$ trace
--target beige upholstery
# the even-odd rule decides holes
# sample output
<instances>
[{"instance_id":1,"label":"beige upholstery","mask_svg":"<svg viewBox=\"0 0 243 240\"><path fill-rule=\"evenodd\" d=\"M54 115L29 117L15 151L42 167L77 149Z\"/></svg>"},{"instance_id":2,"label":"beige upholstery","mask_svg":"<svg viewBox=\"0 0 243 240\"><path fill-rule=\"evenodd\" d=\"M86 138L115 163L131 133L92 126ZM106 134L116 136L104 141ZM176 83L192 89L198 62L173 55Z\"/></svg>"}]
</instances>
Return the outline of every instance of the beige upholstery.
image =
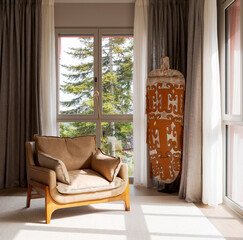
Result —
<instances>
[{"instance_id":1,"label":"beige upholstery","mask_svg":"<svg viewBox=\"0 0 243 240\"><path fill-rule=\"evenodd\" d=\"M37 137L38 146L35 149L35 142L26 142L26 149L29 186L27 200L27 207L30 207L30 199L40 196L44 196L46 199L46 222L50 224L51 215L53 211L60 208L71 207L103 202L116 201L124 201L126 210L130 210L129 199L128 169L126 164L121 164L121 166L117 176L112 183L108 181L90 168L92 155L96 152L95 140L95 136L89 136L78 139L57 139L57 137L51 137L47 140L49 144L45 143L44 138L49 138L49 137ZM56 172L48 168L38 166L36 159L36 150L34 149L42 150L44 149L47 154L57 158L62 157L58 150L63 153L68 154L68 156L75 156L70 161L66 159L62 159L67 167L69 175L71 181L71 185L67 185L59 182L57 182ZM84 176L81 175L87 175L87 182L82 184L77 184L78 178L84 181ZM31 191L32 187L40 194L35 196L34 196ZM71 141L76 147L70 147ZM61 188L66 193L61 193L59 192ZM84 156L78 156L79 152L84 154ZM55 141L59 147L58 149L55 145ZM81 145L81 150L76 149ZM69 153L72 149L75 153ZM97 180L97 186L93 183ZM66 194L68 190L71 194ZM91 180L93 174L94 180ZM52 148L53 152L55 156L52 155ZM82 163L78 163L79 160ZM77 174L81 174L78 177Z\"/></svg>"},{"instance_id":2,"label":"beige upholstery","mask_svg":"<svg viewBox=\"0 0 243 240\"><path fill-rule=\"evenodd\" d=\"M27 163L27 167L37 165L39 164L36 162L35 143L35 142L27 142L26 145L26 153Z\"/></svg>"},{"instance_id":3,"label":"beige upholstery","mask_svg":"<svg viewBox=\"0 0 243 240\"><path fill-rule=\"evenodd\" d=\"M121 162L120 158L113 157L105 154L99 149L98 148L96 152L93 156L91 162L91 168L99 173L105 177L108 181L112 182L115 178L117 175L120 168Z\"/></svg>"},{"instance_id":4,"label":"beige upholstery","mask_svg":"<svg viewBox=\"0 0 243 240\"><path fill-rule=\"evenodd\" d=\"M64 138L45 136L41 136L35 135L35 142L36 152L40 151L45 153L55 158L62 160L66 166L67 170L83 169L90 168L92 155L96 152L96 136L84 136L72 138Z\"/></svg>"},{"instance_id":5,"label":"beige upholstery","mask_svg":"<svg viewBox=\"0 0 243 240\"><path fill-rule=\"evenodd\" d=\"M38 161L41 167L45 167L53 170L56 172L56 176L57 180L61 182L67 184L71 184L68 172L64 163L59 159L54 158L47 154L40 152L38 152Z\"/></svg>"},{"instance_id":6,"label":"beige upholstery","mask_svg":"<svg viewBox=\"0 0 243 240\"><path fill-rule=\"evenodd\" d=\"M116 177L112 183L108 181L102 176L96 172L90 169L85 169L83 170L75 170L69 171L69 175L71 180L71 184L70 185L64 184L61 182L57 182L57 189L59 193L68 194L86 193L97 192L101 192L101 191L114 189L120 187L124 181L120 177Z\"/></svg>"},{"instance_id":7,"label":"beige upholstery","mask_svg":"<svg viewBox=\"0 0 243 240\"><path fill-rule=\"evenodd\" d=\"M81 201L85 201L99 199L111 197L121 195L119 194L123 193L126 188L128 181L128 176L127 172L128 172L127 166L126 164L122 164L118 176L125 181L121 183L120 187L114 189L96 192L92 192L79 194L65 195L58 192L56 187L57 185L56 179L56 175L55 171L45 168L35 166L31 166L30 173L30 179L41 183L50 187L50 194L53 199L54 200L58 203L63 204L68 203L72 203Z\"/></svg>"}]
</instances>

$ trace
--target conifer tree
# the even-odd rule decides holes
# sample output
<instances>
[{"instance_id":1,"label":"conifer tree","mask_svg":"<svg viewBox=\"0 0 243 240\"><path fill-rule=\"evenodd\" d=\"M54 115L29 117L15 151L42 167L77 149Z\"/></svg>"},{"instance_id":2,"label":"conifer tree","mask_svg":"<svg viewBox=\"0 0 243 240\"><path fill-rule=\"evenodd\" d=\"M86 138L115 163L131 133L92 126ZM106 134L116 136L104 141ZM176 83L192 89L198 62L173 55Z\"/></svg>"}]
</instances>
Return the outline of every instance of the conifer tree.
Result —
<instances>
[{"instance_id":1,"label":"conifer tree","mask_svg":"<svg viewBox=\"0 0 243 240\"><path fill-rule=\"evenodd\" d=\"M103 114L132 114L132 81L133 59L133 38L117 37L106 37L102 39L102 98ZM93 93L94 89L93 74L94 69L93 42L92 38L83 38L79 38L80 44L79 48L70 48L67 54L71 55L74 58L79 60L79 64L75 65L70 64L61 66L66 70L64 76L65 80L60 87L61 91L72 95L73 97L67 101L62 101L61 104L66 110L62 110L61 113L66 114L94 114L94 104ZM121 140L123 147L128 140L128 145L132 146L132 124L128 122L118 122L112 123L104 122L102 125L102 129L104 134L106 149L103 150L110 154L110 150L108 147L107 136L111 136L115 135L117 139ZM85 135L95 134L95 123L91 122L73 122L71 123L60 123L60 136L67 136L71 137Z\"/></svg>"}]
</instances>

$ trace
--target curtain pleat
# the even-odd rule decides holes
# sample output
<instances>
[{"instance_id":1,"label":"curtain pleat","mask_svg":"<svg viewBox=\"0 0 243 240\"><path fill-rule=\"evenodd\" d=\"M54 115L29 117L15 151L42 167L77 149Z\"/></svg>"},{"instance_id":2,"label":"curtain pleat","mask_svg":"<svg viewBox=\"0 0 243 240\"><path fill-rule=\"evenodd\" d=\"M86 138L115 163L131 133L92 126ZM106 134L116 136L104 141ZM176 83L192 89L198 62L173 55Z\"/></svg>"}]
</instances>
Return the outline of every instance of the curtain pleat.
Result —
<instances>
[{"instance_id":1,"label":"curtain pleat","mask_svg":"<svg viewBox=\"0 0 243 240\"><path fill-rule=\"evenodd\" d=\"M42 64L41 62L42 70L42 89L41 99L42 105L42 110L43 128L42 135L51 135L55 136L57 134L57 130L56 123L57 125L56 116L56 74L55 51L55 37L54 14L54 0L42 0Z\"/></svg>"},{"instance_id":2,"label":"curtain pleat","mask_svg":"<svg viewBox=\"0 0 243 240\"><path fill-rule=\"evenodd\" d=\"M151 71L154 69L159 69L161 64L161 57L168 56L170 60L170 68L178 70L182 72L185 77L186 73L187 50L187 46L188 4L188 0L150 0L149 4L148 31L148 70Z\"/></svg>"},{"instance_id":3,"label":"curtain pleat","mask_svg":"<svg viewBox=\"0 0 243 240\"><path fill-rule=\"evenodd\" d=\"M0 188L18 187L22 187L26 186L26 180L25 141L32 140L35 133L40 133L41 127L40 104L40 66L41 54L40 50L41 42L41 0L1 0L0 3Z\"/></svg>"},{"instance_id":4,"label":"curtain pleat","mask_svg":"<svg viewBox=\"0 0 243 240\"><path fill-rule=\"evenodd\" d=\"M212 206L222 203L223 199L223 179L222 175L223 171L223 162L222 143L221 108L220 83L219 66L218 41L217 30L217 4L216 0L205 0L204 11L204 26L203 49L203 165L203 184L202 199L203 203Z\"/></svg>"},{"instance_id":5,"label":"curtain pleat","mask_svg":"<svg viewBox=\"0 0 243 240\"><path fill-rule=\"evenodd\" d=\"M188 42L187 65L185 100L184 121L183 153L182 171L180 187L179 193L179 197L184 198L189 202L197 202L201 201L202 195L202 50L204 10L204 0L190 0L189 3L188 32Z\"/></svg>"},{"instance_id":6,"label":"curtain pleat","mask_svg":"<svg viewBox=\"0 0 243 240\"><path fill-rule=\"evenodd\" d=\"M133 182L138 185L148 186L148 167L147 156L146 133L146 126L147 128L145 111L146 101L146 91L147 69L147 42L148 34L147 30L148 8L148 0L136 0L135 7L134 32L134 63L133 86L133 127L134 149L134 171L135 177Z\"/></svg>"}]
</instances>

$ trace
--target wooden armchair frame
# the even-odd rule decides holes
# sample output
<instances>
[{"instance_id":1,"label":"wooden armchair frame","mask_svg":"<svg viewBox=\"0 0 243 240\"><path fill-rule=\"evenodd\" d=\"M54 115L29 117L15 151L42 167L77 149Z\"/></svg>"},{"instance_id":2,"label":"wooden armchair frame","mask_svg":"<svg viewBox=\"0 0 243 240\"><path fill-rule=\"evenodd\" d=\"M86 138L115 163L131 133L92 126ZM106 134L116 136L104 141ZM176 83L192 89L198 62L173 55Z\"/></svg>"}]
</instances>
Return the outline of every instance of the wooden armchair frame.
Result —
<instances>
[{"instance_id":1,"label":"wooden armchair frame","mask_svg":"<svg viewBox=\"0 0 243 240\"><path fill-rule=\"evenodd\" d=\"M53 212L58 209L74 207L93 204L110 202L115 201L124 201L125 205L125 209L126 211L130 211L129 187L129 181L126 188L124 192L118 196L107 198L95 200L85 201L70 203L62 204L58 203L51 197L49 189L49 186L45 185L42 184L32 180L29 180L27 195L27 198L26 207L29 208L31 199L41 198L45 197L45 214L46 224L50 224L51 217ZM37 194L33 194L32 191L33 187L37 192Z\"/></svg>"}]
</instances>

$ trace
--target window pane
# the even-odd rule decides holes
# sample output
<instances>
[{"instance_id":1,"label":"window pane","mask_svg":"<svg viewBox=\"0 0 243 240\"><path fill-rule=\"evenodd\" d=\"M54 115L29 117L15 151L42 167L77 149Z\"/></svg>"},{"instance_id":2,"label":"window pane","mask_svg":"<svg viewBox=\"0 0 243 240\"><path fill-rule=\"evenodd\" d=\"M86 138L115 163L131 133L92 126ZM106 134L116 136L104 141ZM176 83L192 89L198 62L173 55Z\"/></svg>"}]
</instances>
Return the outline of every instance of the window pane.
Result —
<instances>
[{"instance_id":1,"label":"window pane","mask_svg":"<svg viewBox=\"0 0 243 240\"><path fill-rule=\"evenodd\" d=\"M78 36L74 35L68 36L64 36L60 35L59 38L59 114L94 114L94 102L93 97L94 85L93 81L94 73L94 36Z\"/></svg>"},{"instance_id":2,"label":"window pane","mask_svg":"<svg viewBox=\"0 0 243 240\"><path fill-rule=\"evenodd\" d=\"M103 108L103 114L132 114L132 96L133 88L132 84L133 74L133 36L113 36L102 36L102 74Z\"/></svg>"},{"instance_id":3,"label":"window pane","mask_svg":"<svg viewBox=\"0 0 243 240\"><path fill-rule=\"evenodd\" d=\"M227 67L226 69L227 73L226 92L227 90L226 97L226 114L233 114L240 115L240 91L241 87L240 82L240 2L239 0L232 4L226 11L226 59Z\"/></svg>"},{"instance_id":4,"label":"window pane","mask_svg":"<svg viewBox=\"0 0 243 240\"><path fill-rule=\"evenodd\" d=\"M227 171L227 196L237 203L243 206L243 146L243 126L228 126L228 144Z\"/></svg>"},{"instance_id":5,"label":"window pane","mask_svg":"<svg viewBox=\"0 0 243 240\"><path fill-rule=\"evenodd\" d=\"M128 170L129 176L133 176L134 174L134 169L133 148L133 124L130 122L104 122L102 123L102 127L104 138L104 143L105 147L103 149L103 146L101 142L101 147L104 152L111 155L116 156L121 158L123 162L128 164Z\"/></svg>"},{"instance_id":6,"label":"window pane","mask_svg":"<svg viewBox=\"0 0 243 240\"><path fill-rule=\"evenodd\" d=\"M60 122L59 125L59 136L62 137L73 137L91 135L96 135L96 123L92 122Z\"/></svg>"}]
</instances>

